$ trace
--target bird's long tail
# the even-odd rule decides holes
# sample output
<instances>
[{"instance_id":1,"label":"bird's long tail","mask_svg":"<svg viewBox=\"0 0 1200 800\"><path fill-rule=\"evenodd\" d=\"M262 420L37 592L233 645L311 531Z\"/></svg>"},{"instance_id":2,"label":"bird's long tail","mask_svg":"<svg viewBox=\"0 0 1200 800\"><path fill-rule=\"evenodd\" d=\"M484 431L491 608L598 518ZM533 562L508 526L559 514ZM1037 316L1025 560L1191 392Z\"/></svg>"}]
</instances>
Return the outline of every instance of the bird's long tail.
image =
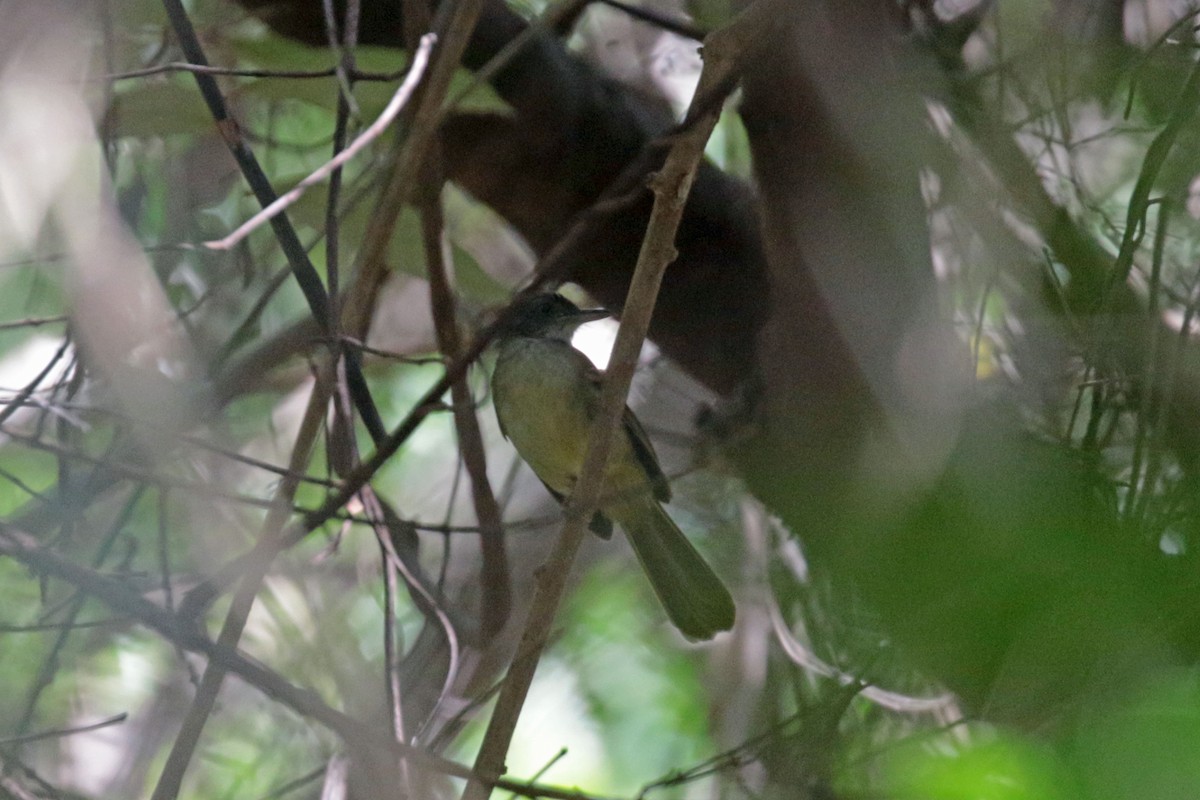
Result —
<instances>
[{"instance_id":1,"label":"bird's long tail","mask_svg":"<svg viewBox=\"0 0 1200 800\"><path fill-rule=\"evenodd\" d=\"M731 628L735 618L735 606L728 589L674 522L651 497L633 499L607 511L623 528L656 594L674 625L688 638L694 640L710 639L717 633Z\"/></svg>"}]
</instances>

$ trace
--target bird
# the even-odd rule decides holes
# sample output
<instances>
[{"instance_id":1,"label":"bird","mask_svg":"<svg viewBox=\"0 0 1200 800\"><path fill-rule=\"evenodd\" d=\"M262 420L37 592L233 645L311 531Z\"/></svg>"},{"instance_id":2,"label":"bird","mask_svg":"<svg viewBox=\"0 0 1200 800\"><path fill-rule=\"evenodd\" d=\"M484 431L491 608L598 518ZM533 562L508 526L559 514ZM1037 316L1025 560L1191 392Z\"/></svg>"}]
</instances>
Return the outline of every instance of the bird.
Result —
<instances>
[{"instance_id":1,"label":"bird","mask_svg":"<svg viewBox=\"0 0 1200 800\"><path fill-rule=\"evenodd\" d=\"M501 433L510 440L519 454L560 503L572 492L582 466L592 425L600 405L602 374L570 341L579 325L609 316L605 310L582 310L558 293L535 293L517 301L496 333L497 353L491 382L493 402ZM646 432L627 405L622 418L622 435L616 438L607 463L599 508L589 527L604 538L611 536L613 521L623 530L670 621L690 641L706 640L734 626L735 604L727 587L662 507L671 497L671 490Z\"/></svg>"}]
</instances>

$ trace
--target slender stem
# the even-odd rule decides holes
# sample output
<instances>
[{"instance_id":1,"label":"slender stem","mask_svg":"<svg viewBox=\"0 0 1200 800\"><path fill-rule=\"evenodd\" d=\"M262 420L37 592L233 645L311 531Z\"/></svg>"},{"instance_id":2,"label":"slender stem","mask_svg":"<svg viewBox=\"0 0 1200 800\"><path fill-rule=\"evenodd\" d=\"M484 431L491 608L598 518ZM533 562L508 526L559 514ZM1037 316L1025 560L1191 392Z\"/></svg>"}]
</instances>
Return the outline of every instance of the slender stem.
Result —
<instances>
[{"instance_id":1,"label":"slender stem","mask_svg":"<svg viewBox=\"0 0 1200 800\"><path fill-rule=\"evenodd\" d=\"M429 151L437 136L441 108L446 98L451 82L483 7L484 0L461 0L455 3L439 27L437 44L403 145L387 176L379 201L365 231L358 277L350 287L345 309L345 328L351 335L365 339L378 292L389 271L387 260L388 249L400 212L414 197L414 190Z\"/></svg>"},{"instance_id":2,"label":"slender stem","mask_svg":"<svg viewBox=\"0 0 1200 800\"><path fill-rule=\"evenodd\" d=\"M231 115L213 75L194 72L195 80L225 143L259 203L266 208L276 201L277 196L267 176L242 135L237 122ZM284 213L271 218L270 224L314 318L324 328L328 319L329 302L321 280L294 228ZM386 437L386 430L363 375L356 362L348 362L348 380L355 403L364 424L376 442ZM201 66L209 65L194 28L181 0L163 0L164 9L188 61Z\"/></svg>"},{"instance_id":3,"label":"slender stem","mask_svg":"<svg viewBox=\"0 0 1200 800\"><path fill-rule=\"evenodd\" d=\"M602 388L598 412L592 426L578 482L566 504L566 519L558 542L539 575L525 629L497 701L475 763L475 773L481 777L468 783L463 800L487 800L496 779L505 772L505 757L542 653L545 649L575 556L586 532L587 523L602 497L604 470L613 441L618 434L626 399L665 270L678 254L673 243L695 174L703 157L704 147L718 119L720 105L711 103L713 87L732 88L732 63L742 48L743 34L737 21L706 41L704 72L685 125L676 134L661 170L650 179L655 201L625 303L622 318Z\"/></svg>"},{"instance_id":4,"label":"slender stem","mask_svg":"<svg viewBox=\"0 0 1200 800\"><path fill-rule=\"evenodd\" d=\"M481 568L480 637L484 642L496 635L504 626L511 610L511 593L501 514L487 475L486 452L468 381L465 375L451 385L452 407L460 452L471 484L473 506L480 529ZM444 228L441 205L440 154L436 145L431 150L431 160L421 187L420 209L431 306L439 348L447 359L457 359L462 349L458 328L455 296L444 248Z\"/></svg>"},{"instance_id":5,"label":"slender stem","mask_svg":"<svg viewBox=\"0 0 1200 800\"><path fill-rule=\"evenodd\" d=\"M285 477L280 484L263 526L257 548L264 553L253 569L245 573L225 619L218 640L218 646L234 649L244 630L267 568L279 550L280 533L288 516L292 513L292 500L300 482L292 477ZM204 727L213 709L227 670L223 665L209 661L179 734L176 738L152 796L152 800L172 800L178 796L186 769L192 758ZM319 433L329 399L332 380L317 379L288 464L288 476L301 474L305 471Z\"/></svg>"}]
</instances>

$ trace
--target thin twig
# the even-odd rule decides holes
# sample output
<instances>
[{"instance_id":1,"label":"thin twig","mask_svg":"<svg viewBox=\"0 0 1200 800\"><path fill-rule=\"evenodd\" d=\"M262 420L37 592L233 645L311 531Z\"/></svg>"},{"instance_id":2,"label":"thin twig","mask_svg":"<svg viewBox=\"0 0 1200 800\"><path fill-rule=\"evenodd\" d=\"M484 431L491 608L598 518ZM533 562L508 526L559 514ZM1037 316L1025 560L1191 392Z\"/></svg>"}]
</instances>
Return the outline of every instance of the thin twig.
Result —
<instances>
[{"instance_id":1,"label":"thin twig","mask_svg":"<svg viewBox=\"0 0 1200 800\"><path fill-rule=\"evenodd\" d=\"M97 80L112 81L119 81L179 72L217 76L239 77L269 79L326 79L337 76L337 66L319 70L286 70L227 68L183 62L171 62L160 65L99 76ZM404 72L386 73L352 70L347 73L352 81L389 83L399 79Z\"/></svg>"},{"instance_id":2,"label":"thin twig","mask_svg":"<svg viewBox=\"0 0 1200 800\"><path fill-rule=\"evenodd\" d=\"M260 164L247 145L236 121L230 114L214 76L195 73L196 83L224 141L260 205L269 207L276 199L276 194ZM279 214L270 220L272 228L314 318L325 329L328 320L329 302L321 280L295 230L285 214ZM348 378L355 403L364 424L374 441L378 442L386 436L386 430L363 374L356 363L348 363ZM162 0L169 20L186 58L196 65L207 66L207 60L195 30L181 0Z\"/></svg>"},{"instance_id":3,"label":"thin twig","mask_svg":"<svg viewBox=\"0 0 1200 800\"><path fill-rule=\"evenodd\" d=\"M33 720L40 697L53 681L59 666L59 658L71 634L76 628L73 624L85 605L86 595L76 587L66 602L65 622L39 669L26 699L24 709L15 728L18 735L24 734ZM142 490L137 488L100 539L100 543L90 562L96 570L106 562L118 537L123 530L140 498Z\"/></svg>"},{"instance_id":4,"label":"thin twig","mask_svg":"<svg viewBox=\"0 0 1200 800\"><path fill-rule=\"evenodd\" d=\"M41 326L49 324L63 323L69 321L69 316L58 316L34 318L29 318L17 321L7 322L0 323L0 330L7 330Z\"/></svg>"},{"instance_id":5,"label":"thin twig","mask_svg":"<svg viewBox=\"0 0 1200 800\"><path fill-rule=\"evenodd\" d=\"M199 497L205 497L253 507L269 507L272 501L215 488L207 484L168 477L160 472L151 472L142 468L108 458L100 458L79 450L50 443L7 427L0 426L0 433L21 445L52 454L63 459L99 467L109 472L111 477L120 477L161 488L177 489ZM281 478L330 487L338 486L327 479L309 478L277 468L276 472ZM303 512L312 510L297 506L294 510ZM355 521L365 521L350 515L349 518Z\"/></svg>"},{"instance_id":6,"label":"thin twig","mask_svg":"<svg viewBox=\"0 0 1200 800\"><path fill-rule=\"evenodd\" d=\"M440 356L413 356L370 346L353 337L343 335L337 340L345 346L351 347L364 354L409 365L420 366L435 364L447 365L447 360Z\"/></svg>"},{"instance_id":7,"label":"thin twig","mask_svg":"<svg viewBox=\"0 0 1200 800\"><path fill-rule=\"evenodd\" d=\"M230 650L235 649L244 629L262 581L274 554L279 552L277 545L280 533L288 516L299 481L285 477L280 483L265 520L256 548L265 554L258 562L257 568L245 574L224 621L217 644ZM200 736L213 708L227 669L210 661L179 733L176 737L152 796L152 800L172 800L178 796L184 774L198 744ZM289 461L289 473L296 475L305 472L321 427L331 388L331 381L316 380Z\"/></svg>"},{"instance_id":8,"label":"thin twig","mask_svg":"<svg viewBox=\"0 0 1200 800\"><path fill-rule=\"evenodd\" d=\"M61 630L65 628L78 629L105 627L127 624L130 620L123 618L111 618L113 619L92 620L83 622L59 623L42 623L27 625L14 625L0 624L0 634L25 633L40 633Z\"/></svg>"},{"instance_id":9,"label":"thin twig","mask_svg":"<svg viewBox=\"0 0 1200 800\"><path fill-rule=\"evenodd\" d=\"M1109 280L1110 287L1124 283L1131 269L1134 255L1145 233L1146 216L1150 201L1150 193L1156 180L1185 124L1193 117L1200 102L1200 64L1195 64L1175 103L1167 122L1148 147L1141 169L1127 206L1126 224L1119 251L1113 265Z\"/></svg>"},{"instance_id":10,"label":"thin twig","mask_svg":"<svg viewBox=\"0 0 1200 800\"><path fill-rule=\"evenodd\" d=\"M158 555L160 575L160 586L163 592L165 605L168 610L174 610L174 602L170 563L170 551L167 519L169 514L169 498L170 494L168 490L162 490L157 493L157 505L156 510Z\"/></svg>"},{"instance_id":11,"label":"thin twig","mask_svg":"<svg viewBox=\"0 0 1200 800\"><path fill-rule=\"evenodd\" d=\"M334 481L320 477L290 473L285 466L280 466L227 448L191 434L182 433L173 427L142 419L134 420L132 416L115 409L85 404L62 402L49 404L31 397L23 404L32 407L49 407L52 412L59 413L85 430L88 426L66 412L77 411L103 415L124 423L134 422L149 429L158 435L171 437L185 444L193 446L238 463L281 477L290 477L305 483L330 488L335 485ZM35 437L6 429L0 424L0 431L26 444L33 442ZM427 359L425 363L441 363L441 359ZM14 401L1 401L6 405ZM144 473L148 479L152 476L148 473ZM46 445L52 449L56 445Z\"/></svg>"},{"instance_id":12,"label":"thin twig","mask_svg":"<svg viewBox=\"0 0 1200 800\"><path fill-rule=\"evenodd\" d=\"M0 409L0 426L15 414L32 395L53 370L66 353L70 345L70 338L66 337L50 360L36 376Z\"/></svg>"},{"instance_id":13,"label":"thin twig","mask_svg":"<svg viewBox=\"0 0 1200 800\"><path fill-rule=\"evenodd\" d=\"M0 746L8 746L16 744L24 744L49 739L56 739L78 734L89 732L125 722L128 717L128 713L121 713L96 722L85 725L4 738L0 738Z\"/></svg>"},{"instance_id":14,"label":"thin twig","mask_svg":"<svg viewBox=\"0 0 1200 800\"><path fill-rule=\"evenodd\" d=\"M372 527L381 551L381 563L383 575L383 625L384 659L383 668L391 734L397 742L406 743L410 740L405 720L396 636L398 628L396 609L399 583L400 561L395 551L383 506L376 494L367 486L360 494L363 505L372 520ZM400 768L405 798L413 796L411 789L411 774L406 763L401 763Z\"/></svg>"},{"instance_id":15,"label":"thin twig","mask_svg":"<svg viewBox=\"0 0 1200 800\"><path fill-rule=\"evenodd\" d=\"M31 498L46 504L54 502L51 498L45 494L36 490L15 474L6 469L0 469L0 477L15 486Z\"/></svg>"},{"instance_id":16,"label":"thin twig","mask_svg":"<svg viewBox=\"0 0 1200 800\"><path fill-rule=\"evenodd\" d=\"M432 34L427 34L414 54L410 71L378 118L345 149L302 180L293 188L276 199L224 238L203 243L205 247L214 250L229 250L245 239L249 234L276 216L301 197L309 187L324 180L382 134L405 106L423 77L430 52L437 38Z\"/></svg>"},{"instance_id":17,"label":"thin twig","mask_svg":"<svg viewBox=\"0 0 1200 800\"><path fill-rule=\"evenodd\" d=\"M341 88L338 99L332 156L336 157L343 152L352 114L357 118L360 112L354 100L351 74L356 66L354 49L357 44L361 9L359 0L348 0L343 15L344 31L340 43L337 36L337 22L332 0L324 0L323 5L330 44L340 52L337 70ZM330 299L329 334L335 339L341 339L341 277L340 241L341 221L339 213L343 174L342 168L338 167L331 172L325 212L325 230L327 289ZM347 357L345 350L338 348L343 358ZM350 358L359 359L359 355L351 355Z\"/></svg>"},{"instance_id":18,"label":"thin twig","mask_svg":"<svg viewBox=\"0 0 1200 800\"><path fill-rule=\"evenodd\" d=\"M794 738L799 729L819 741L836 734L838 722L844 715L853 699L858 695L858 686L845 686L825 702L806 706L762 732L752 736L735 746L683 770L673 770L665 776L644 785L636 796L636 800L644 800L653 790L683 785L720 772L735 769L760 759L764 751L774 743ZM802 762L805 754L801 753Z\"/></svg>"},{"instance_id":19,"label":"thin twig","mask_svg":"<svg viewBox=\"0 0 1200 800\"><path fill-rule=\"evenodd\" d=\"M415 185L439 129L440 110L484 4L484 0L462 0L442 6L446 12L437 33L440 38L403 144L386 177L377 205L364 234L357 280L350 286L346 306L346 329L351 335L365 339L379 291L388 272L387 254L397 221L404 206L412 201Z\"/></svg>"},{"instance_id":20,"label":"thin twig","mask_svg":"<svg viewBox=\"0 0 1200 800\"><path fill-rule=\"evenodd\" d=\"M861 688L860 694L880 707L902 713L933 713L954 707L957 701L954 695L948 693L927 697L918 697L888 690L866 683L826 663L795 637L783 616L777 600L768 593L769 610L773 631L785 655L795 664L811 674L832 679L844 686L855 686Z\"/></svg>"},{"instance_id":21,"label":"thin twig","mask_svg":"<svg viewBox=\"0 0 1200 800\"><path fill-rule=\"evenodd\" d=\"M683 37L702 42L707 35L708 31L687 21L676 18L667 17L648 8L627 3L622 0L599 0L599 2L621 11L633 18Z\"/></svg>"},{"instance_id":22,"label":"thin twig","mask_svg":"<svg viewBox=\"0 0 1200 800\"><path fill-rule=\"evenodd\" d=\"M1147 294L1147 326L1148 340L1145 370L1145 387L1153 386L1157 375L1162 371L1159 362L1161 344L1166 340L1166 335L1161 331L1158 312L1164 251L1173 204L1164 199L1159 205L1157 225L1152 254L1152 265ZM1133 451L1130 468L1129 490L1125 499L1124 515L1127 521L1140 522L1136 513L1139 507L1139 498L1153 495L1153 487L1139 485L1143 463L1150 437L1148 428L1161 401L1147 388L1143 388L1139 393Z\"/></svg>"},{"instance_id":23,"label":"thin twig","mask_svg":"<svg viewBox=\"0 0 1200 800\"><path fill-rule=\"evenodd\" d=\"M451 385L452 406L460 454L471 484L473 506L480 528L481 568L480 635L484 642L496 635L504 626L511 610L511 590L501 514L487 475L486 452L469 385L464 376ZM430 290L430 302L439 349L448 360L458 358L462 350L457 319L456 303L446 259L441 199L440 151L435 143L431 148L431 162L419 190L422 235Z\"/></svg>"},{"instance_id":24,"label":"thin twig","mask_svg":"<svg viewBox=\"0 0 1200 800\"><path fill-rule=\"evenodd\" d=\"M534 773L530 780L533 781L538 781L563 758L569 753L568 747L564 746L541 767Z\"/></svg>"},{"instance_id":25,"label":"thin twig","mask_svg":"<svg viewBox=\"0 0 1200 800\"><path fill-rule=\"evenodd\" d=\"M655 199L626 300L579 477L565 507L566 520L556 546L539 573L534 596L523 634L498 699L474 765L481 779L468 783L463 800L487 800L496 777L503 775L506 755L539 660L546 646L574 559L604 488L604 471L611 445L618 434L626 399L664 273L677 254L674 241L690 189L718 115L711 108L697 115L688 110L687 125L676 134L661 170L650 179ZM741 48L736 26L750 13L745 11L732 25L711 37L705 48L706 59L694 103L706 101L708 90L715 86L731 86L732 62Z\"/></svg>"},{"instance_id":26,"label":"thin twig","mask_svg":"<svg viewBox=\"0 0 1200 800\"><path fill-rule=\"evenodd\" d=\"M509 792L516 795L534 800L541 798L545 800L611 800L605 796L589 794L576 789L567 789L527 782L504 779L497 779L495 783L495 787Z\"/></svg>"},{"instance_id":27,"label":"thin twig","mask_svg":"<svg viewBox=\"0 0 1200 800\"><path fill-rule=\"evenodd\" d=\"M361 114L353 95L352 79L350 75L355 66L354 50L357 41L360 6L358 0L352 0L347 4L343 19L346 30L344 36L339 40L333 0L322 0L322 5L329 48L338 54L338 61L335 67L335 76L339 84L338 129L344 133L350 111L356 118ZM339 135L335 135L334 153L341 150L344 143Z\"/></svg>"},{"instance_id":28,"label":"thin twig","mask_svg":"<svg viewBox=\"0 0 1200 800\"><path fill-rule=\"evenodd\" d=\"M393 537L388 537L380 543L384 546L387 556L405 581L415 605L428 618L437 623L442 630L447 642L448 658L447 672L443 680L436 705L440 705L449 694L459 672L461 660L461 647L457 630L447 610L441 606L420 569L420 563L415 559L401 555ZM383 511L383 515L390 528L395 528L398 522L382 498L376 498Z\"/></svg>"}]
</instances>

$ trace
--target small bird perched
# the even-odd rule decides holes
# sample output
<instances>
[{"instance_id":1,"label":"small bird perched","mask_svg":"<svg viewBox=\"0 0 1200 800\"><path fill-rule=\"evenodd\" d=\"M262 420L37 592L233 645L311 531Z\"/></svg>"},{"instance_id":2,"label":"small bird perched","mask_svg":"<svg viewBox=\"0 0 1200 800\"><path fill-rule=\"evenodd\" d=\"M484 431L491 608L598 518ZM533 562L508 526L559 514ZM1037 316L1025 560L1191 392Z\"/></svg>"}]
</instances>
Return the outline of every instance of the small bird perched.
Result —
<instances>
[{"instance_id":1,"label":"small bird perched","mask_svg":"<svg viewBox=\"0 0 1200 800\"><path fill-rule=\"evenodd\" d=\"M592 425L599 408L601 373L569 341L579 325L608 316L606 311L582 311L558 294L538 294L522 300L506 326L498 334L498 356L492 379L493 400L501 430L555 497L561 501L573 491L583 461ZM660 505L670 499L670 488L647 436L628 406L623 415L623 435L616 439L607 464L600 508L590 527L605 538L611 535L611 519L624 530L650 582L673 624L689 639L708 639L732 626L736 611L730 592Z\"/></svg>"}]
</instances>

